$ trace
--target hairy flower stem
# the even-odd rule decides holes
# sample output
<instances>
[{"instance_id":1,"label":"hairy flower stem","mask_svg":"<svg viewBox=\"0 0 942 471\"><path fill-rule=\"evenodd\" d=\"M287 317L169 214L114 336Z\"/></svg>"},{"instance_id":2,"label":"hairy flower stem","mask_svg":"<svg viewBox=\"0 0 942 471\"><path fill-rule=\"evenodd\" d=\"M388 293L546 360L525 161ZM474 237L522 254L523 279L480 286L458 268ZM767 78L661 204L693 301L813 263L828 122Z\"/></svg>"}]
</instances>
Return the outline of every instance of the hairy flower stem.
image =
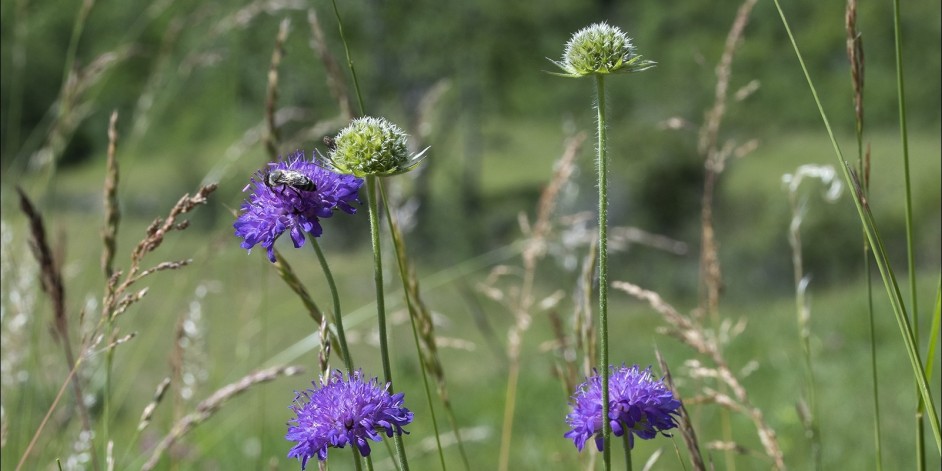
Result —
<instances>
[{"instance_id":1,"label":"hairy flower stem","mask_svg":"<svg viewBox=\"0 0 942 471\"><path fill-rule=\"evenodd\" d=\"M388 341L386 328L385 307L383 288L382 258L381 250L377 195L377 177L372 175L366 176L368 205L372 244L373 250L374 276L380 349L385 382L390 384L390 390L394 390L389 357ZM401 471L409 471L401 436L393 435Z\"/></svg>"},{"instance_id":2,"label":"hairy flower stem","mask_svg":"<svg viewBox=\"0 0 942 471\"><path fill-rule=\"evenodd\" d=\"M623 435L623 445L625 453L625 459L626 463L625 467L626 471L632 471L633 469L631 454L630 436L630 432L626 431Z\"/></svg>"},{"instance_id":3,"label":"hairy flower stem","mask_svg":"<svg viewBox=\"0 0 942 471\"><path fill-rule=\"evenodd\" d=\"M605 470L609 470L611 465L611 456L610 445L612 429L608 419L610 407L609 403L608 346L608 324L607 299L608 295L607 268L607 165L604 75L596 74L598 141L598 164L599 210L598 214L599 258L599 370L601 377L603 441L603 465Z\"/></svg>"},{"instance_id":4,"label":"hairy flower stem","mask_svg":"<svg viewBox=\"0 0 942 471\"><path fill-rule=\"evenodd\" d=\"M317 238L308 234L308 238L311 242L325 276L331 294L333 306L334 318L337 330L337 334L344 363L347 369L348 374L353 371L353 364L344 332L339 296L332 273L318 242Z\"/></svg>"}]
</instances>

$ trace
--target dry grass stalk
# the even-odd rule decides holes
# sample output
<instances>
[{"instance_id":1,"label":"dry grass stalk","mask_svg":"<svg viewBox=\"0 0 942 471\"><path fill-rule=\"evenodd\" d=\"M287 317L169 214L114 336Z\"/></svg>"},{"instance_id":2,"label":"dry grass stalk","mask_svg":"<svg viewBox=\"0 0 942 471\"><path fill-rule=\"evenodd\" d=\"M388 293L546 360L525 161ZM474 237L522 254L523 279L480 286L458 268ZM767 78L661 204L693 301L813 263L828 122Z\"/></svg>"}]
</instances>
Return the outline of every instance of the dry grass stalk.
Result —
<instances>
[{"instance_id":1,"label":"dry grass stalk","mask_svg":"<svg viewBox=\"0 0 942 471\"><path fill-rule=\"evenodd\" d=\"M660 368L664 373L664 380L671 391L675 399L681 401L681 405L678 409L679 421L679 428L690 456L692 468L699 471L705 471L706 467L702 457L697 437L683 400L673 381L671 373L666 361L663 358L659 350L656 349L655 352Z\"/></svg>"},{"instance_id":2,"label":"dry grass stalk","mask_svg":"<svg viewBox=\"0 0 942 471\"><path fill-rule=\"evenodd\" d=\"M100 82L108 71L129 57L136 51L132 47L123 46L117 50L104 53L96 58L81 70L68 70L58 98L53 105L53 121L49 127L46 140L42 147L32 154L30 161L34 167L43 167L48 165L55 169L58 159L79 126L91 112L93 108L92 103L83 101L89 89Z\"/></svg>"},{"instance_id":3,"label":"dry grass stalk","mask_svg":"<svg viewBox=\"0 0 942 471\"><path fill-rule=\"evenodd\" d=\"M142 471L151 470L157 465L162 455L175 443L191 430L211 417L231 398L242 393L257 384L271 381L281 376L292 376L302 373L303 369L297 366L280 366L270 368L249 374L238 381L222 387L206 399L198 404L195 411L183 417L174 424L170 431L155 447L149 459L142 467Z\"/></svg>"},{"instance_id":4,"label":"dry grass stalk","mask_svg":"<svg viewBox=\"0 0 942 471\"><path fill-rule=\"evenodd\" d=\"M273 264L279 275L288 286L299 298L313 321L320 325L324 323L326 318L320 309L316 304L304 285L299 279L288 262L286 257L284 257L275 249L276 262ZM331 348L339 356L342 361L347 361L343 356L343 349L339 348L339 341L333 331L329 331L329 336Z\"/></svg>"},{"instance_id":5,"label":"dry grass stalk","mask_svg":"<svg viewBox=\"0 0 942 471\"><path fill-rule=\"evenodd\" d=\"M278 158L278 146L280 137L275 117L278 97L279 71L279 66L284 55L284 46L290 27L290 22L287 17L280 22L275 44L267 76L268 81L267 84L265 113L267 126L267 131L264 138L265 147L270 157L270 161Z\"/></svg>"},{"instance_id":6,"label":"dry grass stalk","mask_svg":"<svg viewBox=\"0 0 942 471\"><path fill-rule=\"evenodd\" d=\"M171 74L178 71L176 59L173 55L174 49L180 38L182 32L186 30L186 20L193 17L173 17L164 29L157 55L153 62L152 73L147 77L147 81L141 88L132 114L134 121L132 125L131 134L133 138L138 138L147 132L152 121L151 113L158 100L158 94L167 91L167 87Z\"/></svg>"},{"instance_id":7,"label":"dry grass stalk","mask_svg":"<svg viewBox=\"0 0 942 471\"><path fill-rule=\"evenodd\" d=\"M340 116L345 120L352 120L355 116L343 73L338 63L327 47L324 34L319 22L315 9L308 9L308 22L312 32L310 45L323 65L327 75L327 83L328 89L338 104L340 111Z\"/></svg>"},{"instance_id":8,"label":"dry grass stalk","mask_svg":"<svg viewBox=\"0 0 942 471\"><path fill-rule=\"evenodd\" d=\"M717 175L723 171L726 159L731 153L730 146L717 147L719 131L726 108L732 63L737 47L742 41L742 35L756 0L745 0L739 8L727 37L723 53L715 71L717 79L714 94L714 105L707 113L705 122L700 128L698 144L698 151L705 160L705 179L701 205L701 223L702 227L701 250L701 281L704 292L700 313L705 314L709 313L717 324L719 298L722 288L722 277L713 223L713 201Z\"/></svg>"},{"instance_id":9,"label":"dry grass stalk","mask_svg":"<svg viewBox=\"0 0 942 471\"><path fill-rule=\"evenodd\" d=\"M541 194L537 210L537 221L530 227L524 217L521 220L526 239L522 253L523 271L520 286L506 290L497 287L496 282L503 274L509 272L507 267L494 267L488 282L483 283L479 288L487 295L507 305L514 317L515 321L508 331L508 380L501 437L501 449L498 463L500 471L506 471L508 467L516 398L516 392L520 369L519 361L523 335L528 329L532 320L531 312L534 302L532 291L536 264L546 253L546 239L552 231L552 218L559 192L572 175L575 159L586 137L586 133L580 133L567 139L564 146L564 152L555 165L555 170L550 182Z\"/></svg>"},{"instance_id":10,"label":"dry grass stalk","mask_svg":"<svg viewBox=\"0 0 942 471\"><path fill-rule=\"evenodd\" d=\"M847 53L850 63L852 83L854 95L854 106L856 121L858 132L862 131L864 123L863 93L864 83L864 67L865 65L861 34L857 30L857 0L848 0L845 12L845 25L847 34L846 45Z\"/></svg>"},{"instance_id":11,"label":"dry grass stalk","mask_svg":"<svg viewBox=\"0 0 942 471\"><path fill-rule=\"evenodd\" d=\"M42 290L49 296L53 306L53 323L56 336L62 346L67 369L73 372L78 366L73 352L69 335L69 324L65 306L65 293L61 270L61 258L57 259L54 255L47 241L43 218L30 200L20 187L15 187L19 196L21 209L28 219L30 227L30 247L40 267L40 282ZM82 421L83 432L91 433L92 428L88 411L85 405L81 384L76 376L70 374L72 387L76 402L76 406ZM98 468L98 459L93 447L92 456L93 462ZM23 454L23 461L29 453L30 447ZM37 435L41 430L41 425Z\"/></svg>"},{"instance_id":12,"label":"dry grass stalk","mask_svg":"<svg viewBox=\"0 0 942 471\"><path fill-rule=\"evenodd\" d=\"M49 421L53 412L57 407L63 396L67 387L75 376L82 359L81 356L78 361L70 370L67 376L64 380L51 404L36 430L25 450L19 460L15 470L18 471L22 469L31 451L35 446L42 432ZM93 447L92 451L93 461L97 466L96 456Z\"/></svg>"},{"instance_id":13,"label":"dry grass stalk","mask_svg":"<svg viewBox=\"0 0 942 471\"><path fill-rule=\"evenodd\" d=\"M318 355L318 362L322 378L329 378L330 370L329 360L331 351L329 322L326 316L323 316L319 327L319 339L320 347Z\"/></svg>"},{"instance_id":14,"label":"dry grass stalk","mask_svg":"<svg viewBox=\"0 0 942 471\"><path fill-rule=\"evenodd\" d=\"M579 376L575 361L576 357L574 348L569 338L569 333L564 325L563 321L559 314L556 310L551 310L548 314L548 316L555 339L552 345L552 350L556 352L556 360L553 366L555 375L560 378L564 394L570 394L575 389Z\"/></svg>"},{"instance_id":15,"label":"dry grass stalk","mask_svg":"<svg viewBox=\"0 0 942 471\"><path fill-rule=\"evenodd\" d=\"M450 401L444 369L439 354L432 314L422 299L418 278L408 256L404 239L399 227L387 203L387 196L381 180L380 189L383 199L387 221L393 241L400 274L404 287L404 294L422 366L425 371L432 375L436 382L437 391L449 419L450 424L455 435L460 453L467 468L469 462L461 439L459 427Z\"/></svg>"},{"instance_id":16,"label":"dry grass stalk","mask_svg":"<svg viewBox=\"0 0 942 471\"><path fill-rule=\"evenodd\" d=\"M101 233L104 246L101 262L106 279L114 275L113 262L116 251L116 238L121 215L118 202L117 191L119 179L118 163L116 159L116 153L118 136L116 127L118 116L117 111L113 111L110 118L107 134L108 138L106 173L103 191L103 196L105 219L105 224Z\"/></svg>"},{"instance_id":17,"label":"dry grass stalk","mask_svg":"<svg viewBox=\"0 0 942 471\"><path fill-rule=\"evenodd\" d=\"M598 241L596 237L589 245L580 279L578 290L581 294L578 298L577 308L574 310L573 317L574 330L577 334L577 351L582 352L583 363L582 370L584 376L589 376L595 364L594 360L597 356L598 341L596 343L597 330L594 325L593 304L592 300L594 276L596 272L598 259Z\"/></svg>"},{"instance_id":18,"label":"dry grass stalk","mask_svg":"<svg viewBox=\"0 0 942 471\"><path fill-rule=\"evenodd\" d=\"M216 22L209 32L211 38L221 36L234 30L243 29L249 26L255 19L264 15L271 16L284 12L295 11L301 11L307 8L308 2L301 0L256 0Z\"/></svg>"},{"instance_id":19,"label":"dry grass stalk","mask_svg":"<svg viewBox=\"0 0 942 471\"><path fill-rule=\"evenodd\" d=\"M167 377L156 387L152 400L143 410L136 430L141 433L150 423L152 417L157 407L162 401L171 383L171 377Z\"/></svg>"},{"instance_id":20,"label":"dry grass stalk","mask_svg":"<svg viewBox=\"0 0 942 471\"><path fill-rule=\"evenodd\" d=\"M65 310L65 300L64 287L60 267L62 262L56 259L47 241L45 226L41 215L21 188L15 187L20 199L20 207L29 220L31 237L29 243L31 250L39 265L41 288L49 297L53 305L54 321L58 336L67 333L67 320ZM69 337L65 335L60 341L67 342Z\"/></svg>"},{"instance_id":21,"label":"dry grass stalk","mask_svg":"<svg viewBox=\"0 0 942 471\"><path fill-rule=\"evenodd\" d=\"M188 221L184 220L177 223L178 218L208 201L208 196L217 188L216 184L209 184L201 187L195 196L185 195L173 206L165 219L156 218L148 228L145 236L132 251L130 266L125 274L119 270L113 273L107 284L102 309L102 322L111 322L132 304L140 300L147 293L146 289L129 294L128 290L137 282L149 275L161 271L178 269L188 264L190 260L185 260L160 263L152 267L142 270L141 265L145 256L159 247L168 233L175 230L185 230L188 226Z\"/></svg>"},{"instance_id":22,"label":"dry grass stalk","mask_svg":"<svg viewBox=\"0 0 942 471\"><path fill-rule=\"evenodd\" d=\"M671 327L669 334L708 358L714 363L714 368L701 367L697 375L717 378L721 384L733 391L735 398L705 387L703 397L691 400L687 399L688 404L703 403L715 403L735 412L741 413L751 419L755 427L766 454L778 470L786 469L781 448L778 443L774 430L766 423L762 411L751 404L746 391L728 365L717 341L709 336L697 320L680 314L674 307L667 303L655 292L646 290L627 282L615 281L612 286L640 300L647 302L654 310L658 312Z\"/></svg>"}]
</instances>

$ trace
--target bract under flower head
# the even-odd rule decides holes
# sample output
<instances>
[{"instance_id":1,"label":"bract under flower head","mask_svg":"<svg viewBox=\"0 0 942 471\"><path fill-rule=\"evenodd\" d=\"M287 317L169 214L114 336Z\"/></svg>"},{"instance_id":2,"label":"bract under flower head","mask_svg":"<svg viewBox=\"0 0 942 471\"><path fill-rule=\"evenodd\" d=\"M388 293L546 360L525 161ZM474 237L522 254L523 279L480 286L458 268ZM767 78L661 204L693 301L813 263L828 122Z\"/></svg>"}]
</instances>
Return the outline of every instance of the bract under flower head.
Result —
<instances>
[{"instance_id":1,"label":"bract under flower head","mask_svg":"<svg viewBox=\"0 0 942 471\"><path fill-rule=\"evenodd\" d=\"M407 136L401 128L383 118L362 117L353 120L348 126L341 130L333 140L334 146L329 152L327 157L330 164L342 173L348 173L360 177L369 175L380 176L396 175L413 169L424 158L425 150L415 155L409 155L407 147Z\"/></svg>"},{"instance_id":2,"label":"bract under flower head","mask_svg":"<svg viewBox=\"0 0 942 471\"><path fill-rule=\"evenodd\" d=\"M628 431L630 447L634 445L634 434L643 439L653 439L658 434L677 426L674 417L681 404L661 380L654 379L650 369L640 370L637 365L628 368L623 365L619 368L609 366L609 420L613 435L622 436ZM563 436L572 439L578 450L582 451L586 441L594 436L598 450L603 450L601 376L597 374L589 378L579 386L571 398L572 412L565 418L571 429Z\"/></svg>"},{"instance_id":3,"label":"bract under flower head","mask_svg":"<svg viewBox=\"0 0 942 471\"><path fill-rule=\"evenodd\" d=\"M336 208L353 215L357 210L352 204L358 201L358 190L364 181L351 175L337 174L311 161L305 161L303 151L298 151L287 160L270 164L255 174L243 191L253 191L242 205L240 213L234 224L235 234L244 239L241 246L250 251L257 243L266 248L269 261L275 262L273 247L275 240L285 232L289 232L295 248L303 247L306 233L318 238L323 232L318 220L330 217ZM270 173L277 170L295 172L310 181L316 189L301 189L286 185L268 185L267 180Z\"/></svg>"},{"instance_id":4,"label":"bract under flower head","mask_svg":"<svg viewBox=\"0 0 942 471\"><path fill-rule=\"evenodd\" d=\"M367 439L379 442L382 438L379 432L385 432L387 437L407 432L402 427L412 422L413 412L403 406L403 393L390 394L388 384L381 388L376 377L364 382L361 370L351 373L346 381L340 371L335 371L329 378L312 383L316 388L296 393L294 404L290 407L297 416L288 423L287 440L297 442L288 454L288 458L298 458L304 470L309 459L315 456L321 461L326 460L329 447L343 448L348 444L355 445L362 456L368 456L371 451Z\"/></svg>"},{"instance_id":5,"label":"bract under flower head","mask_svg":"<svg viewBox=\"0 0 942 471\"><path fill-rule=\"evenodd\" d=\"M561 62L549 59L566 73L555 73L560 76L573 77L619 73L639 72L653 67L655 62L644 60L642 56L636 54L630 38L618 27L609 25L603 22L590 25L575 33L567 43Z\"/></svg>"}]
</instances>

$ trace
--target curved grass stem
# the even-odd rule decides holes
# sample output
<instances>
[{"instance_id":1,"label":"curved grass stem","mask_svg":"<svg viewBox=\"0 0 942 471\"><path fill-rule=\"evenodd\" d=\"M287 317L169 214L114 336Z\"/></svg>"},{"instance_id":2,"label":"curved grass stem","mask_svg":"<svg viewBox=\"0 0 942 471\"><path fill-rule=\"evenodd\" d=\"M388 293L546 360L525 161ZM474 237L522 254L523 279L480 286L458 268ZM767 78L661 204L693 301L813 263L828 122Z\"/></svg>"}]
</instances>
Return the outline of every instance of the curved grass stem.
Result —
<instances>
[{"instance_id":1,"label":"curved grass stem","mask_svg":"<svg viewBox=\"0 0 942 471\"><path fill-rule=\"evenodd\" d=\"M353 370L353 363L346 339L343 325L339 294L331 271L321 248L316 238L309 234L309 239L311 242L325 276L331 296L333 305L334 321L336 326L338 339L345 366L349 375Z\"/></svg>"},{"instance_id":2,"label":"curved grass stem","mask_svg":"<svg viewBox=\"0 0 942 471\"><path fill-rule=\"evenodd\" d=\"M432 424L441 465L443 471L447 469L430 388L425 365L429 363L432 359L423 359L423 353L421 348L416 320L418 313L414 298L417 293L418 287L410 288L408 263L404 243L397 225L394 220L388 205L388 201L382 181L378 181L379 190L387 222L395 249L401 282L403 287L403 297L406 303L412 329L413 337L417 355L423 367L419 368L423 381L424 389L430 413L430 418Z\"/></svg>"}]
</instances>

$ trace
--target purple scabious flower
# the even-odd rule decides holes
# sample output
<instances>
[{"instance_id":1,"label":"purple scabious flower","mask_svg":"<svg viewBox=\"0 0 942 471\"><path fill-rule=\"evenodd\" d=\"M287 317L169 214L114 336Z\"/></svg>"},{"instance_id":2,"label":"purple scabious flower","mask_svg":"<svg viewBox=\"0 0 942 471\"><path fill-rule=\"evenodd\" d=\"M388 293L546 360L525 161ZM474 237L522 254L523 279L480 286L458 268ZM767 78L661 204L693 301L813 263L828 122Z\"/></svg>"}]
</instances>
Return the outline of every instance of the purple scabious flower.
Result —
<instances>
[{"instance_id":1,"label":"purple scabious flower","mask_svg":"<svg viewBox=\"0 0 942 471\"><path fill-rule=\"evenodd\" d=\"M242 205L240 214L234 224L235 235L244 239L240 246L250 251L257 243L266 248L269 261L275 262L273 248L275 240L285 232L289 232L295 248L303 247L306 233L318 238L323 232L318 220L332 216L336 208L353 215L357 210L351 203L358 202L358 191L364 180L353 176L338 174L324 168L313 161L305 161L303 151L299 150L287 160L271 163L267 167L257 172L243 191L252 188L252 192ZM305 176L316 189L300 189L287 185L270 185L267 181L270 174L278 170Z\"/></svg>"},{"instance_id":2,"label":"purple scabious flower","mask_svg":"<svg viewBox=\"0 0 942 471\"><path fill-rule=\"evenodd\" d=\"M379 442L382 438L379 432L384 431L388 437L406 432L402 427L412 422L414 414L402 405L403 393L390 395L388 383L381 389L376 378L364 382L361 370L353 371L345 381L343 375L338 369L326 381L312 382L315 388L296 393L294 404L290 407L296 414L296 418L289 422L286 439L297 443L288 454L289 458L299 458L303 470L310 458L316 455L320 461L326 460L329 447L344 448L348 443L356 446L362 456L368 456L371 450L366 438Z\"/></svg>"},{"instance_id":3,"label":"purple scabious flower","mask_svg":"<svg viewBox=\"0 0 942 471\"><path fill-rule=\"evenodd\" d=\"M681 404L663 382L654 378L650 367L640 371L637 365L628 368L624 364L619 368L609 366L609 419L613 434L620 437L629 432L629 446L633 447L635 435L643 439L652 439L660 432L677 427L674 417L676 410ZM572 412L565 418L571 429L563 436L573 440L576 447L581 452L587 440L594 435L596 445L599 451L603 450L601 379L597 372L577 388L571 399Z\"/></svg>"}]
</instances>

